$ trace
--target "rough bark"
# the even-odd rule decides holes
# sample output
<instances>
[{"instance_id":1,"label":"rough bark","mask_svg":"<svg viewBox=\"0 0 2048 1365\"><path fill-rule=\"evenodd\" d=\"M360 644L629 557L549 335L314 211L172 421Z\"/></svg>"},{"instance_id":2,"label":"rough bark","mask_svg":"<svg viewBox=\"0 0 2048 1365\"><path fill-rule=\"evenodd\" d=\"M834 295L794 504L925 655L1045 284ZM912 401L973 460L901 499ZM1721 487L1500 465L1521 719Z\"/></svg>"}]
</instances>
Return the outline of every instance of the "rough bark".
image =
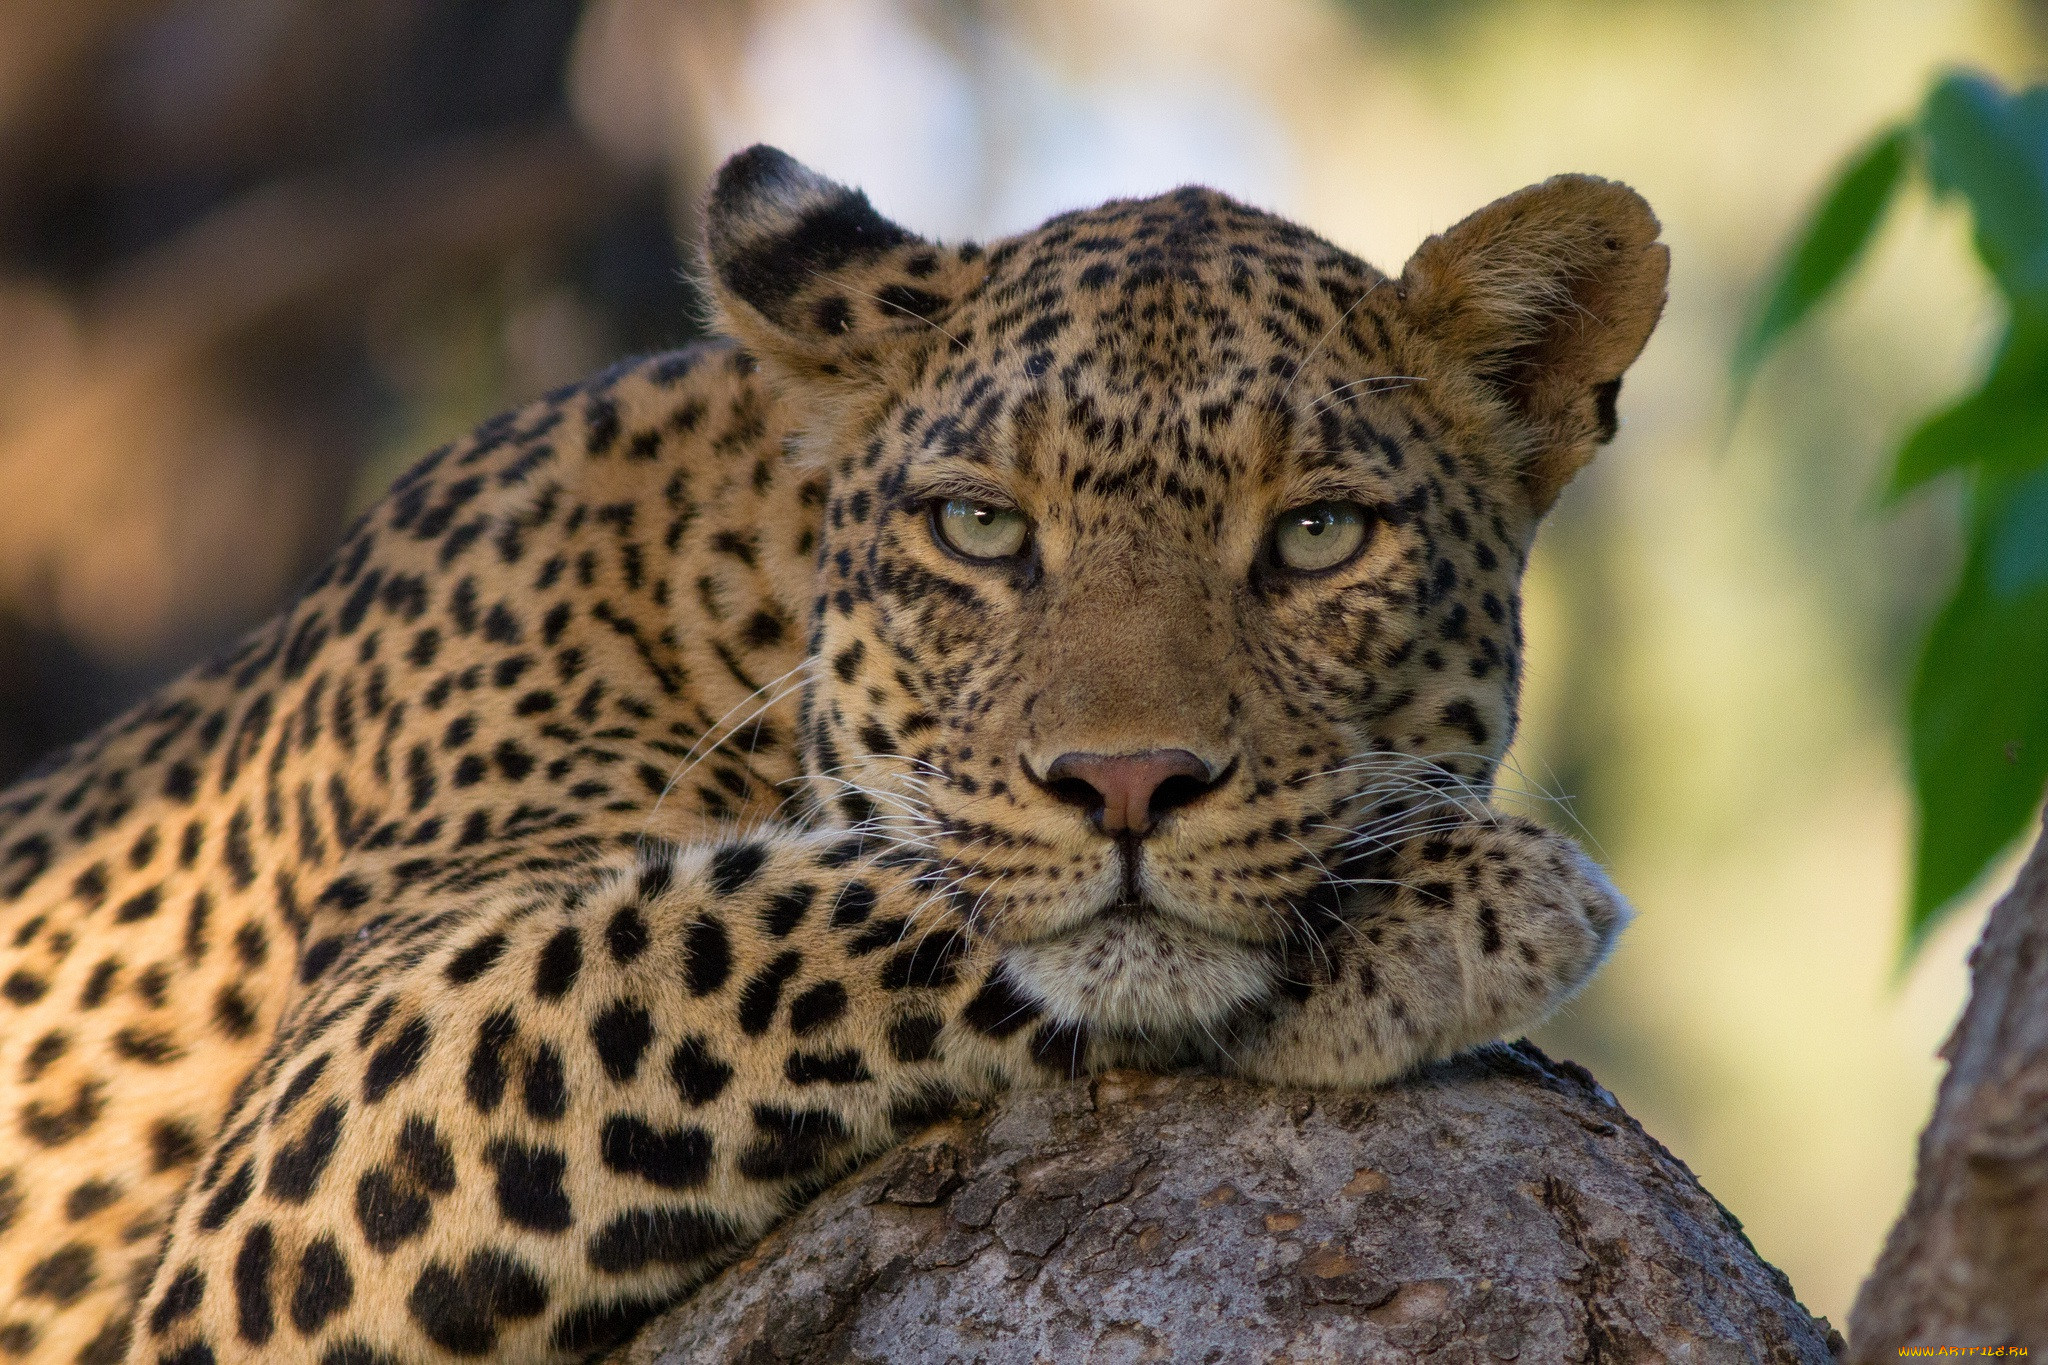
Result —
<instances>
[{"instance_id":1,"label":"rough bark","mask_svg":"<svg viewBox=\"0 0 2048 1365\"><path fill-rule=\"evenodd\" d=\"M1522 1044L1463 1058L1394 1088L1357 1095L1274 1091L1223 1079L1116 1074L1022 1095L937 1127L839 1184L685 1305L649 1328L626 1354L639 1365L861 1362L1217 1361L1830 1361L1842 1339L1799 1305L1785 1277L1758 1257L1737 1222L1583 1070Z\"/></svg>"},{"instance_id":2,"label":"rough bark","mask_svg":"<svg viewBox=\"0 0 2048 1365\"><path fill-rule=\"evenodd\" d=\"M1996 905L1972 957L1971 999L1941 1053L1949 1063L1933 1116L1921 1138L1914 1190L1851 1314L1855 1360L1893 1360L1907 1346L2048 1347L2048 835L2036 844L2014 888Z\"/></svg>"}]
</instances>

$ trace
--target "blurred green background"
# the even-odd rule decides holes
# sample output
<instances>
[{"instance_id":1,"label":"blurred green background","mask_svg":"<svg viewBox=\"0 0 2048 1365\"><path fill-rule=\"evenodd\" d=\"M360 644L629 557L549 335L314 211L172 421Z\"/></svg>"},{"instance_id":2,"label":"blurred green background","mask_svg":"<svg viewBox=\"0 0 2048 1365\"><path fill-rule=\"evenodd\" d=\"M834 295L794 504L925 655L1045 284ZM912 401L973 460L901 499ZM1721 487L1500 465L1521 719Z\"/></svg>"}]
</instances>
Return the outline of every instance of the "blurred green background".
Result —
<instances>
[{"instance_id":1,"label":"blurred green background","mask_svg":"<svg viewBox=\"0 0 2048 1365\"><path fill-rule=\"evenodd\" d=\"M1896 724L1918 634L1958 563L1952 487L1924 492L1894 517L1876 506L1885 457L1915 416L1963 386L1991 341L1996 312L1953 211L1922 203L1893 218L1847 296L1770 364L1740 415L1732 411L1727 359L1766 270L1834 165L1953 62L2036 80L2048 55L2048 4L2005 0L1348 0L355 0L0 0L0 782L277 607L360 507L412 457L491 412L630 353L683 343L699 333L687 250L702 183L724 153L763 139L868 190L882 211L929 233L987 239L1099 198L1202 180L1293 216L1391 271L1423 237L1500 194L1565 169L1626 179L1658 208L1674 258L1670 309L1624 392L1622 435L1562 501L1530 571L1530 682L1515 760L1552 820L1581 831L1641 912L1609 970L1539 1041L1586 1063L1707 1182L1815 1309L1839 1321L1903 1198L1983 903L1950 920L1901 981L1893 977L1910 816Z\"/></svg>"}]
</instances>

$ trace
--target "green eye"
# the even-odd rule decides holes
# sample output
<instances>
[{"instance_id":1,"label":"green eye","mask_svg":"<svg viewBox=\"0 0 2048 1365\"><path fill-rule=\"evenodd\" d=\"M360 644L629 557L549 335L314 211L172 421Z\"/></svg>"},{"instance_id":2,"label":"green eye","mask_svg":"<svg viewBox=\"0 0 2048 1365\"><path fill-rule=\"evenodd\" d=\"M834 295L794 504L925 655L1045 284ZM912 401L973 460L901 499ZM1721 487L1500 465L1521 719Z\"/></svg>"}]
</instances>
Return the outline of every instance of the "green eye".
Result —
<instances>
[{"instance_id":1,"label":"green eye","mask_svg":"<svg viewBox=\"0 0 2048 1365\"><path fill-rule=\"evenodd\" d=\"M934 504L933 521L937 535L954 551L970 559L995 560L1013 557L1024 547L1028 534L1028 522L1020 512L964 499L952 499Z\"/></svg>"},{"instance_id":2,"label":"green eye","mask_svg":"<svg viewBox=\"0 0 2048 1365\"><path fill-rule=\"evenodd\" d=\"M1296 507L1282 514L1274 531L1274 554L1284 567L1299 572L1315 572L1333 568L1351 559L1362 546L1370 529L1373 514L1356 502L1326 501Z\"/></svg>"}]
</instances>

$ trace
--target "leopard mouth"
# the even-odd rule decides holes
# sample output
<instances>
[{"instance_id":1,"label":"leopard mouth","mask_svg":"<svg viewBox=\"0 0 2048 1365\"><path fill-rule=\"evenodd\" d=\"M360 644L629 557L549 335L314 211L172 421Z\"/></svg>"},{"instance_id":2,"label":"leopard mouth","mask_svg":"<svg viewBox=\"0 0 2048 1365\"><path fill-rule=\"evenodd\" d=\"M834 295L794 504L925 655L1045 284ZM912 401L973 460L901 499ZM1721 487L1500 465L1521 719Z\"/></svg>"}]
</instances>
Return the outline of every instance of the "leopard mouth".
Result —
<instances>
[{"instance_id":1,"label":"leopard mouth","mask_svg":"<svg viewBox=\"0 0 2048 1365\"><path fill-rule=\"evenodd\" d=\"M1204 1033L1245 1005L1270 995L1276 983L1275 965L1270 945L1215 931L1144 901L1118 901L1074 926L1008 948L1004 960L1028 991L1056 1018L1105 1031L1163 1037Z\"/></svg>"},{"instance_id":2,"label":"leopard mouth","mask_svg":"<svg viewBox=\"0 0 2048 1365\"><path fill-rule=\"evenodd\" d=\"M1253 951L1264 951L1271 946L1263 940L1214 927L1186 914L1143 899L1120 898L1074 922L1009 944L1012 949L1028 949L1078 940L1110 930L1137 935L1187 936Z\"/></svg>"}]
</instances>

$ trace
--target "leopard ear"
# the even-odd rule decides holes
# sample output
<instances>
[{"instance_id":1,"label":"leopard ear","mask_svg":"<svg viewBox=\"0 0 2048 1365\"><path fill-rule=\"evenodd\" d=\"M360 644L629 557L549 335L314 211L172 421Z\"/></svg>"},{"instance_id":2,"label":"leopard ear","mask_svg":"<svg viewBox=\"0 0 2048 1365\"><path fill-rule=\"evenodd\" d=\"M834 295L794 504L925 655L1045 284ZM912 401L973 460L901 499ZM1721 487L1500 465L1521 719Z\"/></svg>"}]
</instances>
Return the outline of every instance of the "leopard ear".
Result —
<instances>
[{"instance_id":1,"label":"leopard ear","mask_svg":"<svg viewBox=\"0 0 2048 1365\"><path fill-rule=\"evenodd\" d=\"M984 253L976 246L939 247L880 216L861 192L826 179L775 148L757 145L728 159L713 180L706 212L708 266L719 325L789 379L860 388L886 376L893 359L925 340L948 338L940 319L985 273Z\"/></svg>"},{"instance_id":2,"label":"leopard ear","mask_svg":"<svg viewBox=\"0 0 2048 1365\"><path fill-rule=\"evenodd\" d=\"M1665 305L1668 251L1658 240L1660 224L1642 197L1624 185L1584 175L1561 175L1496 201L1421 246L1402 271L1404 311L1452 370L1506 406L1517 470L1533 510L1540 515L1616 430L1616 402L1622 376L1644 346Z\"/></svg>"}]
</instances>

